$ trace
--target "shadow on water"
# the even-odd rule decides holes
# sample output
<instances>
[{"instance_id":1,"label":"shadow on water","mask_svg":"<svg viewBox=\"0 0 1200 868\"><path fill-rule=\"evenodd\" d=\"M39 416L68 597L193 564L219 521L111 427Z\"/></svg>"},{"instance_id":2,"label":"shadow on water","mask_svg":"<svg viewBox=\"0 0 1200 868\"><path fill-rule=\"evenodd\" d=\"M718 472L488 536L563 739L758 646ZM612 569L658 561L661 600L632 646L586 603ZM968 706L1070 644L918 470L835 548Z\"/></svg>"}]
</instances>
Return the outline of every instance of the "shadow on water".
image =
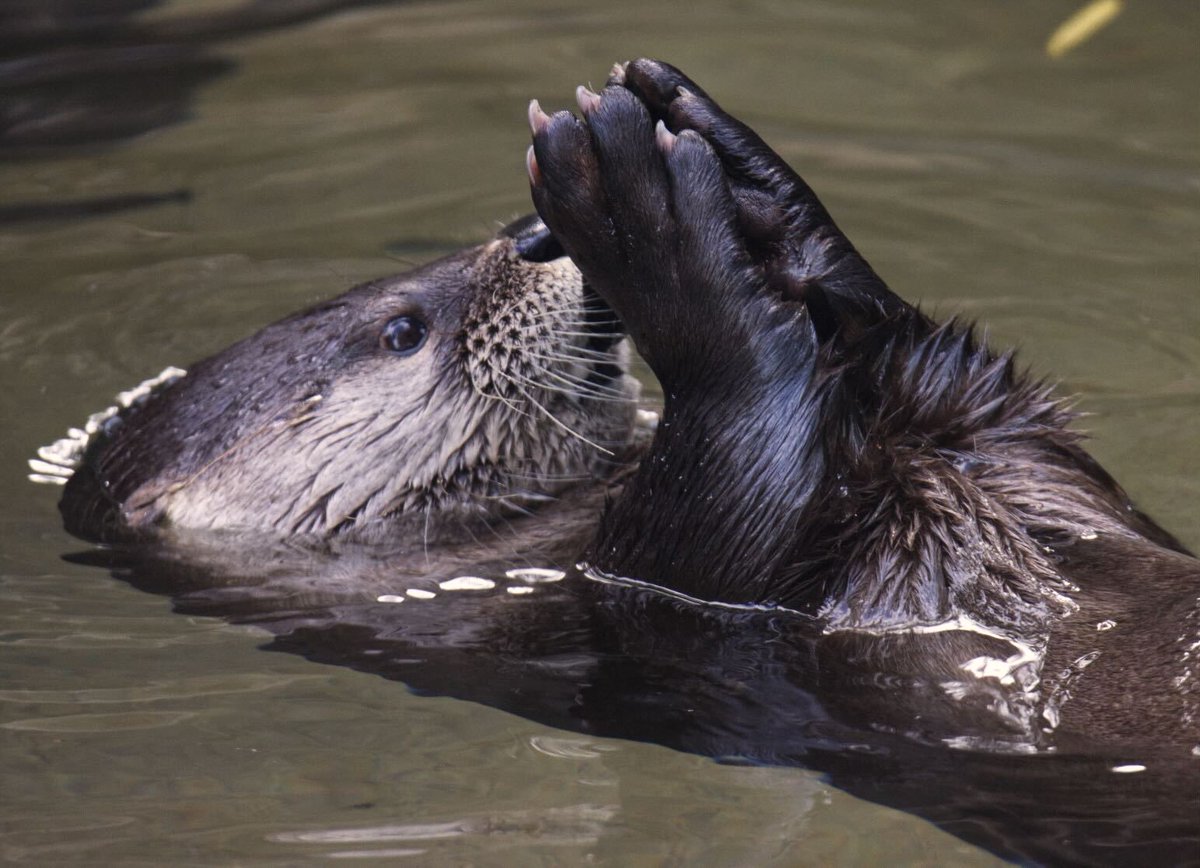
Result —
<instances>
[{"instance_id":1,"label":"shadow on water","mask_svg":"<svg viewBox=\"0 0 1200 868\"><path fill-rule=\"evenodd\" d=\"M800 766L824 773L832 784L856 796L923 817L948 832L1010 860L1057 864L1185 864L1200 852L1195 771L1177 757L1111 755L1085 749L1022 755L1020 740L996 732L994 714L896 672L865 675L843 637L823 636L806 618L777 613L696 607L645 590L602 584L565 568L558 574L507 572L503 563L477 564L473 575L497 577L467 590L450 590L404 557L348 548L326 556L296 547L261 548L239 561L236 544L218 550L211 541L193 545L94 550L69 556L70 561L104 567L141 590L171 597L177 612L259 627L272 635L264 647L402 682L419 695L446 696L491 706L552 727L590 735L648 742L734 764ZM951 749L942 738L946 732L972 735L995 750Z\"/></svg>"},{"instance_id":2,"label":"shadow on water","mask_svg":"<svg viewBox=\"0 0 1200 868\"><path fill-rule=\"evenodd\" d=\"M251 0L231 9L143 20L142 15L161 5L161 0L9 0L0 7L0 159L48 159L111 146L149 131L188 120L196 90L235 68L235 63L220 53L220 44L231 39L309 21L351 8L395 3L401 0ZM0 207L0 224L41 220L85 218L170 202L186 201L192 192L181 189L54 203L17 203Z\"/></svg>"}]
</instances>

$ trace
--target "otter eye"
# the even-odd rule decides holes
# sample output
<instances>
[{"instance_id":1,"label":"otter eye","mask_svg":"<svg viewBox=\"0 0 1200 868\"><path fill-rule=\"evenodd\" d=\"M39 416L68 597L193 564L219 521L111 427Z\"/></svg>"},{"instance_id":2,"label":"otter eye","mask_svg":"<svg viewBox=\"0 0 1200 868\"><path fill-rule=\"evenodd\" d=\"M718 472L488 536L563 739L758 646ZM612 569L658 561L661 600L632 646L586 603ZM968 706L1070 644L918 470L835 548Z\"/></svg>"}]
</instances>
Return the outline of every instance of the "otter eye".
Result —
<instances>
[{"instance_id":1,"label":"otter eye","mask_svg":"<svg viewBox=\"0 0 1200 868\"><path fill-rule=\"evenodd\" d=\"M401 355L410 355L419 349L423 344L428 333L428 328L421 320L411 316L400 316L391 320L384 326L380 341L383 348Z\"/></svg>"}]
</instances>

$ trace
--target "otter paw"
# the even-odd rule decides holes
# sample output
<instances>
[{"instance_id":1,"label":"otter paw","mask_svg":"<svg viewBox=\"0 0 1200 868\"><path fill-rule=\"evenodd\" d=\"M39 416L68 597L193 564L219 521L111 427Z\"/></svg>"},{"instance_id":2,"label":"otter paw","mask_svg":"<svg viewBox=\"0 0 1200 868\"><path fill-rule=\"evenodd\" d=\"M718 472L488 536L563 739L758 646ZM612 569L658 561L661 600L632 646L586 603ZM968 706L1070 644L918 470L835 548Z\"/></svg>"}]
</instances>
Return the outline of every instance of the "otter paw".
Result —
<instances>
[{"instance_id":1,"label":"otter paw","mask_svg":"<svg viewBox=\"0 0 1200 868\"><path fill-rule=\"evenodd\" d=\"M534 203L544 221L582 271L586 280L618 313L642 354L661 378L703 356L716 328L726 335L744 316L745 309L760 301L761 276L747 252L737 224L737 210L718 156L701 136L688 130L677 136L652 118L644 103L626 88L614 83L598 95L582 87L576 92L583 120L563 111L547 117L534 101L529 109L533 140L528 163Z\"/></svg>"},{"instance_id":2,"label":"otter paw","mask_svg":"<svg viewBox=\"0 0 1200 868\"><path fill-rule=\"evenodd\" d=\"M797 197L812 197L811 191L795 171L750 128L726 112L699 86L678 69L664 62L643 58L615 67L610 81L618 82L642 101L654 119L663 121L669 129L677 133L687 130L696 131L712 145L737 192L747 194L752 192L771 197L784 209Z\"/></svg>"},{"instance_id":3,"label":"otter paw","mask_svg":"<svg viewBox=\"0 0 1200 868\"><path fill-rule=\"evenodd\" d=\"M854 334L885 317L913 309L888 289L841 231L806 182L750 128L726 112L697 85L673 65L645 58L614 67L611 79L638 97L653 117L678 134L688 129L701 135L714 149L728 178L747 246L764 273L765 281L785 299L806 302L821 335Z\"/></svg>"}]
</instances>

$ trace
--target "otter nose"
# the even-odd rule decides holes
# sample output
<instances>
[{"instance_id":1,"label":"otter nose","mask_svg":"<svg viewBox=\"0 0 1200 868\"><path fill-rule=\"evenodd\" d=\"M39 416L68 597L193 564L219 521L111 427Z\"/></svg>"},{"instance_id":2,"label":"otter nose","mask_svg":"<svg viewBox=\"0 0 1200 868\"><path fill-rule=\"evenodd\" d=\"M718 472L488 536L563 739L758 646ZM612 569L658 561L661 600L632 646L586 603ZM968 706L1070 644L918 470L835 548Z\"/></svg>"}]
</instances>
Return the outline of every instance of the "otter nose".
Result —
<instances>
[{"instance_id":1,"label":"otter nose","mask_svg":"<svg viewBox=\"0 0 1200 868\"><path fill-rule=\"evenodd\" d=\"M515 251L525 261L537 263L549 262L567 255L561 245L549 231L542 221L535 216L531 216L509 226L501 233L513 238Z\"/></svg>"}]
</instances>

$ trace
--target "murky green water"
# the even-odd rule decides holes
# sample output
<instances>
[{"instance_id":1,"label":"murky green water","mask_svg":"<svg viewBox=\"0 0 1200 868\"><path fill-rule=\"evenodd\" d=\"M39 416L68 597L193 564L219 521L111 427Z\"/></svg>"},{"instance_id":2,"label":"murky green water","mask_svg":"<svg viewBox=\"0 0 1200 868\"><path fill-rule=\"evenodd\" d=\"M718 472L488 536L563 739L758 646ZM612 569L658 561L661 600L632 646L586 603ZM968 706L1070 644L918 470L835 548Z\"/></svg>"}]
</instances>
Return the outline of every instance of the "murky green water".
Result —
<instances>
[{"instance_id":1,"label":"murky green water","mask_svg":"<svg viewBox=\"0 0 1200 868\"><path fill-rule=\"evenodd\" d=\"M191 199L84 219L17 220L0 226L0 678L0 856L29 864L293 864L341 857L408 858L419 864L762 864L986 864L991 858L914 818L848 797L803 770L736 768L642 744L583 738L462 701L413 697L396 682L256 650L258 633L170 613L169 603L58 556L82 547L59 530L54 490L26 483L24 460L126 386L217 349L269 320L356 282L486 237L499 222L530 209L523 169L526 99L565 107L576 82L602 80L611 61L649 53L678 63L800 167L859 246L898 291L941 313L960 312L988 323L995 344L1022 344L1026 362L1081 394L1095 453L1151 513L1195 547L1200 541L1200 110L1195 98L1200 11L1190 2L1135 3L1105 31L1060 62L1047 59L1041 45L1076 3L749 2L580 6L512 1L373 6L214 47L237 67L194 90L191 119L109 148L17 157L0 165L0 207L189 189ZM229 2L175 2L152 17L231 7Z\"/></svg>"}]
</instances>

